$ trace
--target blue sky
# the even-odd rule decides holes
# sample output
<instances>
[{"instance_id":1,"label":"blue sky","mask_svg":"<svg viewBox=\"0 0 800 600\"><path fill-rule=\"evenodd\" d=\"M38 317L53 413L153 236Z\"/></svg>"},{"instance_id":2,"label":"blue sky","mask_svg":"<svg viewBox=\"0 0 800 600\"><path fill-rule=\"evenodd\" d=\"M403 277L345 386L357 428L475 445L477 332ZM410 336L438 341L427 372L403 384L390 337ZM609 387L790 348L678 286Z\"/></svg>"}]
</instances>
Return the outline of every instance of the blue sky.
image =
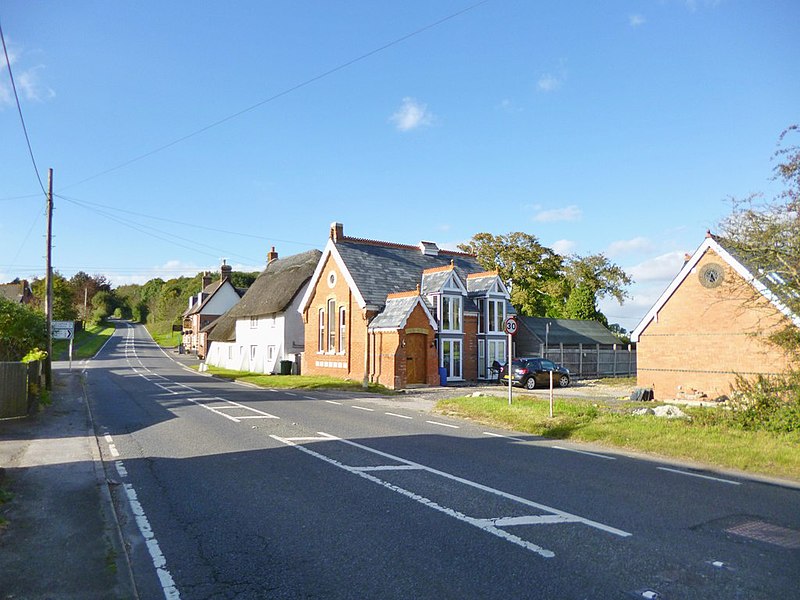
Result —
<instances>
[{"instance_id":1,"label":"blue sky","mask_svg":"<svg viewBox=\"0 0 800 600\"><path fill-rule=\"evenodd\" d=\"M731 209L725 198L774 192L772 155L781 130L800 121L800 83L791 66L799 54L800 2L788 1L674 0L535 2L516 0L463 1L147 2L128 3L4 1L0 17L36 161L46 186L47 167L55 169L54 267L67 277L79 270L105 274L115 285L218 268L223 257L237 269L260 270L271 245L283 256L324 245L331 221L343 222L348 235L413 244L425 239L450 248L479 232L527 231L562 253L605 253L635 278L627 304L601 303L610 321L632 329L679 269L684 252L691 252ZM44 274L44 201L23 136L4 60L0 61L0 281Z\"/></svg>"}]
</instances>

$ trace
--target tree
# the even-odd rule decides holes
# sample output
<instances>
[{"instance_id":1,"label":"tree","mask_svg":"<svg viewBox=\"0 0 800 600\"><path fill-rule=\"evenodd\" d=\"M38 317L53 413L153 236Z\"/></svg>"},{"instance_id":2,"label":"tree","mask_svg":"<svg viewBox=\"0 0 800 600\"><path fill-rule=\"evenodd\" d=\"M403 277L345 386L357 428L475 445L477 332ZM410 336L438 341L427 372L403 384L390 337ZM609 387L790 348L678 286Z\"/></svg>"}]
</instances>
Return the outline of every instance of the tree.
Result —
<instances>
[{"instance_id":1,"label":"tree","mask_svg":"<svg viewBox=\"0 0 800 600\"><path fill-rule=\"evenodd\" d=\"M774 168L773 180L784 183L785 188L771 200L763 201L760 195L754 195L742 200L732 199L733 211L720 225L720 230L728 245L738 254L745 257L750 268L768 277L770 284L780 299L793 314L800 315L800 149L797 145L784 146L787 135L798 133L798 126L794 125L785 130L779 137L779 148L772 157L781 161ZM795 354L800 353L800 329L788 323L787 326L770 337L772 342Z\"/></svg>"},{"instance_id":2,"label":"tree","mask_svg":"<svg viewBox=\"0 0 800 600\"><path fill-rule=\"evenodd\" d=\"M111 292L112 288L110 282L102 275L97 275L91 276L83 271L79 271L68 281L73 289L73 302L78 313L84 321L89 320L93 297L99 292Z\"/></svg>"},{"instance_id":3,"label":"tree","mask_svg":"<svg viewBox=\"0 0 800 600\"><path fill-rule=\"evenodd\" d=\"M461 250L475 255L480 265L487 270L497 270L500 277L510 287L512 304L526 316L561 316L553 312L559 304L559 297L563 287L561 277L563 258L551 249L543 246L535 236L522 232L514 232L509 234L495 236L488 233L477 233L468 243L457 246Z\"/></svg>"},{"instance_id":4,"label":"tree","mask_svg":"<svg viewBox=\"0 0 800 600\"><path fill-rule=\"evenodd\" d=\"M74 321L78 315L74 302L74 291L68 280L57 271L54 271L52 277L52 297L53 301L52 310L52 319L59 320ZM44 311L46 294L46 279L33 279L31 286L35 298L34 303L40 310Z\"/></svg>"},{"instance_id":5,"label":"tree","mask_svg":"<svg viewBox=\"0 0 800 600\"><path fill-rule=\"evenodd\" d=\"M624 287L631 283L630 277L601 253L584 257L573 255L565 258L541 244L535 236L521 232L497 236L487 233L476 234L467 244L459 245L459 249L476 255L478 262L488 270L497 269L500 276L510 287L512 304L524 315L531 316L598 320L606 325L607 319L597 308L597 300L607 296L613 297L621 303L628 297Z\"/></svg>"},{"instance_id":6,"label":"tree","mask_svg":"<svg viewBox=\"0 0 800 600\"><path fill-rule=\"evenodd\" d=\"M46 321L43 314L25 305L16 303L0 297L0 361L19 361L33 349L46 347L47 341Z\"/></svg>"}]
</instances>

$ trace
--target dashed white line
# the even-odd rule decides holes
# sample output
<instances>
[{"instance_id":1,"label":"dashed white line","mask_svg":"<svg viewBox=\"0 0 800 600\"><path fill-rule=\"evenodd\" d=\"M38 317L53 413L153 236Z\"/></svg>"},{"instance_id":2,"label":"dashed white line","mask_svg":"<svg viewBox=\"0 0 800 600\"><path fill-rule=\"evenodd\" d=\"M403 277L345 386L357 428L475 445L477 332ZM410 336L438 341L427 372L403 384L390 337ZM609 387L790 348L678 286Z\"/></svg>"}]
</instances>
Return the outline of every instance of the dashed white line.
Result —
<instances>
[{"instance_id":1,"label":"dashed white line","mask_svg":"<svg viewBox=\"0 0 800 600\"><path fill-rule=\"evenodd\" d=\"M511 440L513 441L524 442L525 440L518 438L510 436L503 435L491 432L482 432L483 434L488 436Z\"/></svg>"},{"instance_id":2,"label":"dashed white line","mask_svg":"<svg viewBox=\"0 0 800 600\"><path fill-rule=\"evenodd\" d=\"M392 416L405 419L409 419L409 420L413 419L413 417L390 412L385 412L386 415Z\"/></svg>"},{"instance_id":3,"label":"dashed white line","mask_svg":"<svg viewBox=\"0 0 800 600\"><path fill-rule=\"evenodd\" d=\"M699 478L710 480L733 485L741 485L741 482L734 481L720 478L693 473L680 470L663 467L657 467L657 469L678 474Z\"/></svg>"},{"instance_id":4,"label":"dashed white line","mask_svg":"<svg viewBox=\"0 0 800 600\"><path fill-rule=\"evenodd\" d=\"M115 458L119 456L119 453L115 446L115 444L109 444L109 451L112 457L116 457Z\"/></svg>"},{"instance_id":5,"label":"dashed white line","mask_svg":"<svg viewBox=\"0 0 800 600\"><path fill-rule=\"evenodd\" d=\"M456 429L460 429L460 427L459 426L445 423L427 420L426 419L426 423L439 426Z\"/></svg>"},{"instance_id":6,"label":"dashed white line","mask_svg":"<svg viewBox=\"0 0 800 600\"><path fill-rule=\"evenodd\" d=\"M342 403L336 401L330 400L325 400L325 402L334 405L342 405Z\"/></svg>"},{"instance_id":7,"label":"dashed white line","mask_svg":"<svg viewBox=\"0 0 800 600\"><path fill-rule=\"evenodd\" d=\"M374 409L369 408L356 405L351 405L351 409L352 408L364 411L373 412L374 412Z\"/></svg>"},{"instance_id":8,"label":"dashed white line","mask_svg":"<svg viewBox=\"0 0 800 600\"><path fill-rule=\"evenodd\" d=\"M305 399L313 400L317 400L317 398L308 396L301 396Z\"/></svg>"},{"instance_id":9,"label":"dashed white line","mask_svg":"<svg viewBox=\"0 0 800 600\"><path fill-rule=\"evenodd\" d=\"M609 456L575 449L558 446L551 446L551 448L585 455L603 459L610 460L616 460L616 458Z\"/></svg>"}]
</instances>

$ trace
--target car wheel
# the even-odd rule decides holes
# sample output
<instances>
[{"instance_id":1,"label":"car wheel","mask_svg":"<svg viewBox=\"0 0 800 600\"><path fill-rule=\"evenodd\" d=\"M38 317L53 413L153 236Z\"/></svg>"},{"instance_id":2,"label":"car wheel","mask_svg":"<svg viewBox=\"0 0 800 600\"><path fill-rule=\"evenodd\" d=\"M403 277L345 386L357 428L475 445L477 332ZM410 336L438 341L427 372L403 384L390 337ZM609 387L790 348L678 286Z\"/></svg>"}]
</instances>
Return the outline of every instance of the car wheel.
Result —
<instances>
[{"instance_id":1,"label":"car wheel","mask_svg":"<svg viewBox=\"0 0 800 600\"><path fill-rule=\"evenodd\" d=\"M570 379L568 375L563 374L559 377L558 381L559 387L568 387L570 384Z\"/></svg>"},{"instance_id":2,"label":"car wheel","mask_svg":"<svg viewBox=\"0 0 800 600\"><path fill-rule=\"evenodd\" d=\"M524 387L529 390L533 390L536 386L536 382L534 377L530 377L524 382Z\"/></svg>"}]
</instances>

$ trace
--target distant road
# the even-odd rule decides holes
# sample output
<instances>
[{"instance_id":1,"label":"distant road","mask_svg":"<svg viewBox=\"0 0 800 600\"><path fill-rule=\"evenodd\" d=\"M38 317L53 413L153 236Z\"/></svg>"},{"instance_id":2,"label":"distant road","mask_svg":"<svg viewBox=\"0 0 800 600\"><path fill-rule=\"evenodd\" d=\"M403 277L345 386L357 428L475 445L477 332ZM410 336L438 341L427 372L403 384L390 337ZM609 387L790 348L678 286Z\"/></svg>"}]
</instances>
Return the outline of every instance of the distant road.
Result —
<instances>
[{"instance_id":1,"label":"distant road","mask_svg":"<svg viewBox=\"0 0 800 600\"><path fill-rule=\"evenodd\" d=\"M131 553L135 577L142 599L159 598L557 598L770 599L796 597L800 576L800 491L611 454L467 423L348 393L262 390L187 372L159 350L140 325L123 325L87 368L88 393L112 490Z\"/></svg>"}]
</instances>

